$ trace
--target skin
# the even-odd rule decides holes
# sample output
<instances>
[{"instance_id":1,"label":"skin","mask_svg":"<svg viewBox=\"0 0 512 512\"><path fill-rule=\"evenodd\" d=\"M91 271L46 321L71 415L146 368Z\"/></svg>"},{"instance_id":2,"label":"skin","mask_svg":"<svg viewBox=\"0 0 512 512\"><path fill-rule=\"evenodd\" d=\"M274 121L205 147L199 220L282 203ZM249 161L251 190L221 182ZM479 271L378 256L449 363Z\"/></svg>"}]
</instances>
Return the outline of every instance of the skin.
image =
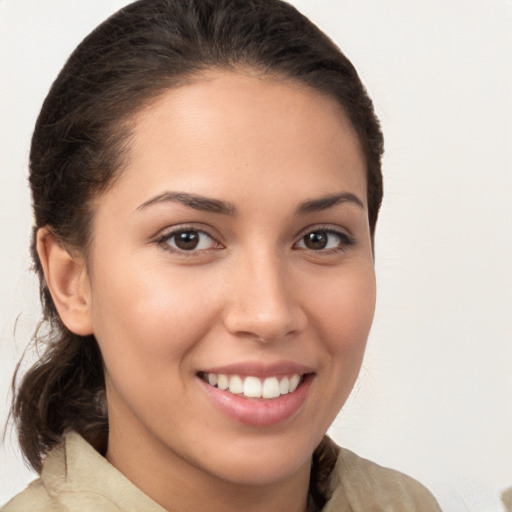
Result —
<instances>
[{"instance_id":1,"label":"skin","mask_svg":"<svg viewBox=\"0 0 512 512\"><path fill-rule=\"evenodd\" d=\"M168 91L136 117L128 165L113 186L101 196L95 207L92 243L86 259L75 256L65 264L50 263L64 257L48 235L40 235L40 250L54 298L64 321L74 332L95 334L105 362L110 433L107 459L150 497L169 510L179 512L203 510L305 511L311 455L344 403L358 375L374 312L375 280L366 202L365 162L355 133L337 102L299 85L246 70L237 72L210 71L188 85ZM265 428L244 424L220 411L209 399L197 372L230 364L249 363L267 365L284 361L308 367L312 376L304 402L290 418ZM211 213L161 196L176 192L198 195L229 203L235 213ZM171 235L176 228L204 231L199 249L180 252ZM342 193L353 195L357 200L341 201L320 210L296 212L306 202ZM329 231L327 249L307 248L305 234Z\"/></svg>"}]
</instances>

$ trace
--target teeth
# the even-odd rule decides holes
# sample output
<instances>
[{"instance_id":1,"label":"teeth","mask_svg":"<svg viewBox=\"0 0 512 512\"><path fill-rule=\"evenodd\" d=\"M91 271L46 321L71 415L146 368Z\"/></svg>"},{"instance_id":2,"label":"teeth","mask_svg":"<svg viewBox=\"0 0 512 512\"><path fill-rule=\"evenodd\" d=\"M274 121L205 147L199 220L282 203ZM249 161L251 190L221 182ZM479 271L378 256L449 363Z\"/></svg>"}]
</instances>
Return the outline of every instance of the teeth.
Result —
<instances>
[{"instance_id":1,"label":"teeth","mask_svg":"<svg viewBox=\"0 0 512 512\"><path fill-rule=\"evenodd\" d=\"M300 380L300 376L296 374L292 376L290 380L290 385L289 392L291 393L295 391L299 384Z\"/></svg>"},{"instance_id":2,"label":"teeth","mask_svg":"<svg viewBox=\"0 0 512 512\"><path fill-rule=\"evenodd\" d=\"M243 392L244 396L254 398L261 398L262 385L261 380L256 377L246 377L244 381Z\"/></svg>"},{"instance_id":3,"label":"teeth","mask_svg":"<svg viewBox=\"0 0 512 512\"><path fill-rule=\"evenodd\" d=\"M272 399L295 391L301 381L301 375L295 374L281 378L273 377L269 377L262 379L252 376L248 376L243 379L237 375L230 376L223 374L210 374L203 374L203 379L211 385L217 387L222 390L228 391L233 394L242 395L249 398L255 398Z\"/></svg>"},{"instance_id":4,"label":"teeth","mask_svg":"<svg viewBox=\"0 0 512 512\"><path fill-rule=\"evenodd\" d=\"M238 376L234 375L236 376L231 376L229 380L229 389L230 393L237 394L243 393L243 389L244 385L242 379Z\"/></svg>"},{"instance_id":5,"label":"teeth","mask_svg":"<svg viewBox=\"0 0 512 512\"><path fill-rule=\"evenodd\" d=\"M279 391L281 395L287 394L290 392L290 388L289 379L288 377L284 377L280 382Z\"/></svg>"},{"instance_id":6,"label":"teeth","mask_svg":"<svg viewBox=\"0 0 512 512\"><path fill-rule=\"evenodd\" d=\"M262 398L270 399L271 398L275 398L280 396L280 387L278 379L275 376L270 378L266 378L263 382L262 393Z\"/></svg>"},{"instance_id":7,"label":"teeth","mask_svg":"<svg viewBox=\"0 0 512 512\"><path fill-rule=\"evenodd\" d=\"M222 390L227 390L229 386L229 380L227 376L223 374L219 374L217 377L217 387Z\"/></svg>"}]
</instances>

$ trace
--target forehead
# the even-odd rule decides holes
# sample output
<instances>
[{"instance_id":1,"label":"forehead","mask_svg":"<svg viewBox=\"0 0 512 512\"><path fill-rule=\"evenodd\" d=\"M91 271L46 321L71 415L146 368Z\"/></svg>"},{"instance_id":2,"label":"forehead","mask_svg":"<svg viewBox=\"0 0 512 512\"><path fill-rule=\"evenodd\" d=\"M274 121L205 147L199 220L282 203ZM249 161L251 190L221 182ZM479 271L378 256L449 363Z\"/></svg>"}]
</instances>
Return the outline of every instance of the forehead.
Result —
<instances>
[{"instance_id":1,"label":"forehead","mask_svg":"<svg viewBox=\"0 0 512 512\"><path fill-rule=\"evenodd\" d=\"M319 194L332 192L333 188L353 188L360 192L366 189L366 169L365 160L356 134L339 104L335 99L289 80L260 74L254 71L247 70L238 72L208 71L186 85L167 90L135 117L128 164L122 172L121 181L132 183L134 195L157 194L163 186L185 190L192 186L195 192L211 196L217 190L224 195L229 192L227 183L237 195L255 193L262 183L289 181L290 190L302 183L304 194L309 187Z\"/></svg>"}]
</instances>

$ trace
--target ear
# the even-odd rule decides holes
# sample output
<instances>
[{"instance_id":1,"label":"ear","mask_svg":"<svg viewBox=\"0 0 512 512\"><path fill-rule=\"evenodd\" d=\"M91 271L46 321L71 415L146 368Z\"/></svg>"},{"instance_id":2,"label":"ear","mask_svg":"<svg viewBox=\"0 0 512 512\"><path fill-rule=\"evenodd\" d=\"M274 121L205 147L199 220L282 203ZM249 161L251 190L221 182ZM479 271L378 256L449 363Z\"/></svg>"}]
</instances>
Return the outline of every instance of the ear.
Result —
<instances>
[{"instance_id":1,"label":"ear","mask_svg":"<svg viewBox=\"0 0 512 512\"><path fill-rule=\"evenodd\" d=\"M37 233L37 250L43 269L46 282L59 315L65 326L73 333L84 336L92 334L92 328L90 304L90 286L84 258L80 254L72 255L48 228L40 228Z\"/></svg>"}]
</instances>

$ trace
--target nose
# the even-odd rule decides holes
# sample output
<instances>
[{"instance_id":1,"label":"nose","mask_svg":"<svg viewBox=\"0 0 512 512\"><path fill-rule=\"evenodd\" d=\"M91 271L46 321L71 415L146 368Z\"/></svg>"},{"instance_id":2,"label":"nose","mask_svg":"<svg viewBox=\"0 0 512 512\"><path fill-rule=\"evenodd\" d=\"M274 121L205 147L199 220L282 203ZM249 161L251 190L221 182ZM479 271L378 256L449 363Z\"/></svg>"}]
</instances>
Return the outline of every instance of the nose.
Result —
<instances>
[{"instance_id":1,"label":"nose","mask_svg":"<svg viewBox=\"0 0 512 512\"><path fill-rule=\"evenodd\" d=\"M225 328L231 333L237 336L252 338L264 343L275 341L297 334L305 329L307 322L307 316L298 299L298 290L296 285L290 277L285 264L276 254L260 253L244 258L240 258L230 274L229 295L226 302L224 317Z\"/></svg>"}]
</instances>

